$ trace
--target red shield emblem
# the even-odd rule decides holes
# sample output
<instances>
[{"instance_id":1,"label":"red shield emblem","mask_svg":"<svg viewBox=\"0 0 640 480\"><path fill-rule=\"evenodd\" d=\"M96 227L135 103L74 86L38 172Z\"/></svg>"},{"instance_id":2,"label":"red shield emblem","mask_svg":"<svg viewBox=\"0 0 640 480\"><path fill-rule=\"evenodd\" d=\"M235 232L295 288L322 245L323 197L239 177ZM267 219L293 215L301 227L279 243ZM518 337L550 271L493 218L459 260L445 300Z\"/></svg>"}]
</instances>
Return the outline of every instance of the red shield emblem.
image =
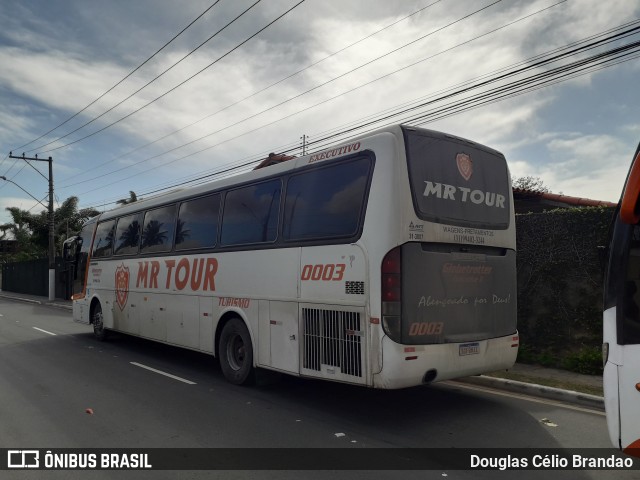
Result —
<instances>
[{"instance_id":1,"label":"red shield emblem","mask_svg":"<svg viewBox=\"0 0 640 480\"><path fill-rule=\"evenodd\" d=\"M129 280L130 276L129 272L129 268L123 264L117 267L115 275L115 288L116 302L120 309L123 310L126 304L128 296L129 288Z\"/></svg>"},{"instance_id":2,"label":"red shield emblem","mask_svg":"<svg viewBox=\"0 0 640 480\"><path fill-rule=\"evenodd\" d=\"M473 163L470 155L463 153L458 153L456 156L456 161L458 169L462 177L467 181L470 179L473 173Z\"/></svg>"}]
</instances>

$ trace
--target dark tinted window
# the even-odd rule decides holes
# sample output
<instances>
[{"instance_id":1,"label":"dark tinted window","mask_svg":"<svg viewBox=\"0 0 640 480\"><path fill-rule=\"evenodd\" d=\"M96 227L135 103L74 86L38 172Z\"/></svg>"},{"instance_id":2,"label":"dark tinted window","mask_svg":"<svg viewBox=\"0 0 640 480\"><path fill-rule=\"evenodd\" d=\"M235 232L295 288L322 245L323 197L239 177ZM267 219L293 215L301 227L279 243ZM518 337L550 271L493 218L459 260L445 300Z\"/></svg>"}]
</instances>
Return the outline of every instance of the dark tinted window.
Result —
<instances>
[{"instance_id":1,"label":"dark tinted window","mask_svg":"<svg viewBox=\"0 0 640 480\"><path fill-rule=\"evenodd\" d=\"M141 253L170 251L172 245L175 227L176 205L171 205L146 212L144 219L144 224L142 232L141 249Z\"/></svg>"},{"instance_id":2,"label":"dark tinted window","mask_svg":"<svg viewBox=\"0 0 640 480\"><path fill-rule=\"evenodd\" d=\"M624 285L621 289L622 299L619 306L620 310L618 318L622 323L620 331L620 344L640 344L640 226L637 225L632 227L631 235L628 246L628 256L624 281Z\"/></svg>"},{"instance_id":3,"label":"dark tinted window","mask_svg":"<svg viewBox=\"0 0 640 480\"><path fill-rule=\"evenodd\" d=\"M96 258L105 257L111 255L114 238L115 224L115 220L110 220L112 221L103 222L98 225L95 236L94 246L92 254L92 257Z\"/></svg>"},{"instance_id":4,"label":"dark tinted window","mask_svg":"<svg viewBox=\"0 0 640 480\"><path fill-rule=\"evenodd\" d=\"M181 250L195 248L213 247L216 242L218 227L218 223L220 200L220 195L214 195L184 202L181 204L178 217L175 240L176 250Z\"/></svg>"},{"instance_id":5,"label":"dark tinted window","mask_svg":"<svg viewBox=\"0 0 640 480\"><path fill-rule=\"evenodd\" d=\"M267 242L275 241L277 234L277 223L280 199L281 180L274 180L229 191L226 196L223 215L221 241L222 245L232 245Z\"/></svg>"},{"instance_id":6,"label":"dark tinted window","mask_svg":"<svg viewBox=\"0 0 640 480\"><path fill-rule=\"evenodd\" d=\"M138 213L139 214L130 215L119 219L117 225L115 239L116 237L114 254L121 255L133 254L137 253L141 235L141 222L142 214Z\"/></svg>"},{"instance_id":7,"label":"dark tinted window","mask_svg":"<svg viewBox=\"0 0 640 480\"><path fill-rule=\"evenodd\" d=\"M411 189L417 215L422 219L446 224L480 228L507 229L510 221L510 188L509 175L505 158L497 152L458 139L434 132L405 130L405 137Z\"/></svg>"},{"instance_id":8,"label":"dark tinted window","mask_svg":"<svg viewBox=\"0 0 640 480\"><path fill-rule=\"evenodd\" d=\"M285 206L283 236L285 240L303 240L315 238L348 236L352 236L358 231L359 223L364 206L371 163L370 158L361 158L356 160L327 167L318 168L304 173L292 176L287 183Z\"/></svg>"},{"instance_id":9,"label":"dark tinted window","mask_svg":"<svg viewBox=\"0 0 640 480\"><path fill-rule=\"evenodd\" d=\"M72 270L73 274L73 285L72 294L80 293L84 290L85 284L85 272L87 267L87 263L89 255L89 251L94 232L97 224L93 223L88 225L83 226L80 236L77 242L77 249L73 257L76 262L75 268Z\"/></svg>"}]
</instances>

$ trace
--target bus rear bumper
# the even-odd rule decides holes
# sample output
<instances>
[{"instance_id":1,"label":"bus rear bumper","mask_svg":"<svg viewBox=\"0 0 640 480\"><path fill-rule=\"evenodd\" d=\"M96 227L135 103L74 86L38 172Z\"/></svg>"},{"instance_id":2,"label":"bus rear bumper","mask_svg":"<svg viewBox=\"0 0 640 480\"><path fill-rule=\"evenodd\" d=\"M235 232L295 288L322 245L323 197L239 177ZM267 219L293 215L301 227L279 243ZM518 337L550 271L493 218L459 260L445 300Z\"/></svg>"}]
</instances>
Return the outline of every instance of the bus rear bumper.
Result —
<instances>
[{"instance_id":1,"label":"bus rear bumper","mask_svg":"<svg viewBox=\"0 0 640 480\"><path fill-rule=\"evenodd\" d=\"M518 333L509 336L473 342L456 343L436 345L420 345L410 346L398 344L387 337L382 340L383 358L383 367L379 374L373 374L373 387L384 389L398 389L451 379L508 369L514 365L517 355L519 340Z\"/></svg>"}]
</instances>

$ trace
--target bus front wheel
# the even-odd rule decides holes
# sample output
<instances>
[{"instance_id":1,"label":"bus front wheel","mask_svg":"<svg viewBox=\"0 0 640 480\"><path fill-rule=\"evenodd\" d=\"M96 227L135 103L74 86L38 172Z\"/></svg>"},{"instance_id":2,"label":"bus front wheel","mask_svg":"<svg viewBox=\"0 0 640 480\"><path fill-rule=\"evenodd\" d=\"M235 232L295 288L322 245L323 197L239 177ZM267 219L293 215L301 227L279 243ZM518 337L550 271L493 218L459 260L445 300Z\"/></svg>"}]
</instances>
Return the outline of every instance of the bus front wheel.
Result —
<instances>
[{"instance_id":1,"label":"bus front wheel","mask_svg":"<svg viewBox=\"0 0 640 480\"><path fill-rule=\"evenodd\" d=\"M233 384L240 385L252 383L253 379L253 353L252 344L249 332L243 321L238 318L234 318L225 324L221 333L218 350L220 358L220 363L223 374L228 381Z\"/></svg>"},{"instance_id":2,"label":"bus front wheel","mask_svg":"<svg viewBox=\"0 0 640 480\"><path fill-rule=\"evenodd\" d=\"M107 336L107 331L104 327L103 318L102 308L100 303L96 303L93 309L92 314L92 321L94 333L95 338L100 341L106 340Z\"/></svg>"}]
</instances>

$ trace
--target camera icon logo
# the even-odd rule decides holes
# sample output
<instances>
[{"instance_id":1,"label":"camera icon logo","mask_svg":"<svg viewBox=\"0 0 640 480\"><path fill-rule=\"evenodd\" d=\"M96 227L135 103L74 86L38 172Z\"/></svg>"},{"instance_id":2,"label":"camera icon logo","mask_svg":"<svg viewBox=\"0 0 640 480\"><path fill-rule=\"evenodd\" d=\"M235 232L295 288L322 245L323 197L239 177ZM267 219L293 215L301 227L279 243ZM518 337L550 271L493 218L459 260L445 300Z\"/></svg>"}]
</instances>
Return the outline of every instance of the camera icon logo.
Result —
<instances>
[{"instance_id":1,"label":"camera icon logo","mask_svg":"<svg viewBox=\"0 0 640 480\"><path fill-rule=\"evenodd\" d=\"M7 465L8 468L39 468L39 450L8 450Z\"/></svg>"}]
</instances>

